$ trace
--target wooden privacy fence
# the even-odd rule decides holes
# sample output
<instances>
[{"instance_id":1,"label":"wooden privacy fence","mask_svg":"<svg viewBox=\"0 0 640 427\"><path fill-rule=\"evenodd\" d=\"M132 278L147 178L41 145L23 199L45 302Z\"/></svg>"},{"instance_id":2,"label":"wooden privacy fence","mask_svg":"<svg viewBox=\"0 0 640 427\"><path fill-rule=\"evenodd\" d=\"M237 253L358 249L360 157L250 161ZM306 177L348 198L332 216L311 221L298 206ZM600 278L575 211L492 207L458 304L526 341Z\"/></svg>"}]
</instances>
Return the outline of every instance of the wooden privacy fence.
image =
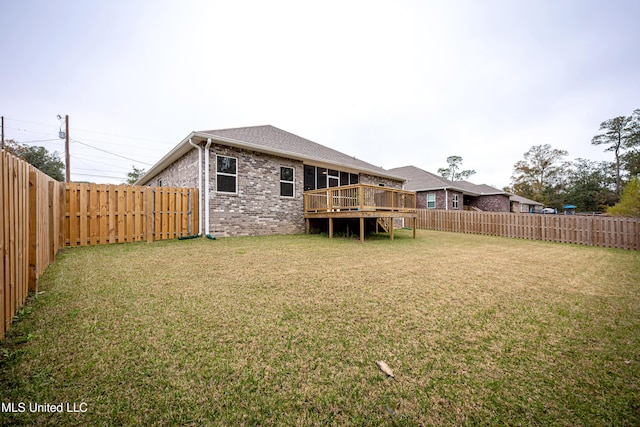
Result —
<instances>
[{"instance_id":1,"label":"wooden privacy fence","mask_svg":"<svg viewBox=\"0 0 640 427\"><path fill-rule=\"evenodd\" d=\"M417 228L433 230L470 233L549 241L615 248L640 250L640 218L634 218L570 215L555 215L462 211L456 211L417 209Z\"/></svg>"},{"instance_id":2,"label":"wooden privacy fence","mask_svg":"<svg viewBox=\"0 0 640 427\"><path fill-rule=\"evenodd\" d=\"M0 339L2 339L11 324L16 313L26 300L28 293L37 291L37 281L48 265L55 260L55 255L63 244L64 212L64 184L57 182L24 161L2 150L0 156L0 276L2 283L0 290Z\"/></svg>"},{"instance_id":3,"label":"wooden privacy fence","mask_svg":"<svg viewBox=\"0 0 640 427\"><path fill-rule=\"evenodd\" d=\"M199 230L198 218L199 206L198 189L192 188L158 187L147 187L122 185L67 183L65 201L66 207L65 242L67 246L163 240L198 234Z\"/></svg>"},{"instance_id":4,"label":"wooden privacy fence","mask_svg":"<svg viewBox=\"0 0 640 427\"><path fill-rule=\"evenodd\" d=\"M25 302L29 292L37 292L38 279L55 257L61 247L68 246L171 239L198 233L199 194L197 189L162 187L158 188L121 185L104 185L77 183L59 183L24 161L2 150L0 156L0 277L0 339L3 339L16 314Z\"/></svg>"}]
</instances>

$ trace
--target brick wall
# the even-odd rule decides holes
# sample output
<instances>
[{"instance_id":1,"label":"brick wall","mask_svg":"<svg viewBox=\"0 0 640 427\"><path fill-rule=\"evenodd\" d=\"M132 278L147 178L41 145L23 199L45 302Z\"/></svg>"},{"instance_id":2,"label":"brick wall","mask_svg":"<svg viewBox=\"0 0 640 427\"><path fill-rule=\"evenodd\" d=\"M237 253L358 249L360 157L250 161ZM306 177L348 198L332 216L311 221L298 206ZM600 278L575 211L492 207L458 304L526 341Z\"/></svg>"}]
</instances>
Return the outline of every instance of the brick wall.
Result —
<instances>
[{"instance_id":1,"label":"brick wall","mask_svg":"<svg viewBox=\"0 0 640 427\"><path fill-rule=\"evenodd\" d=\"M403 182L386 178L379 177L372 175L361 173L359 176L359 183L364 184L370 185L374 185L378 186L378 185L382 184L386 187L402 189Z\"/></svg>"},{"instance_id":2,"label":"brick wall","mask_svg":"<svg viewBox=\"0 0 640 427\"><path fill-rule=\"evenodd\" d=\"M462 193L450 190L436 190L432 191L425 191L417 193L417 209L427 209L427 194L436 194L436 204L435 209L447 209L447 203L448 205L448 210L454 210L453 203L453 195L458 193L458 210L462 210L464 205Z\"/></svg>"},{"instance_id":3,"label":"brick wall","mask_svg":"<svg viewBox=\"0 0 640 427\"><path fill-rule=\"evenodd\" d=\"M469 196L465 197L465 204L476 207L482 211L497 212L510 212L510 203L509 196L505 195L489 195L485 196L471 197Z\"/></svg>"},{"instance_id":4,"label":"brick wall","mask_svg":"<svg viewBox=\"0 0 640 427\"><path fill-rule=\"evenodd\" d=\"M194 148L159 173L151 180L146 184L150 186L189 187L198 187L198 150Z\"/></svg>"},{"instance_id":5,"label":"brick wall","mask_svg":"<svg viewBox=\"0 0 640 427\"><path fill-rule=\"evenodd\" d=\"M210 151L210 233L215 236L236 236L303 233L305 228L303 213L303 166L302 162L256 152L252 152L220 145L212 145ZM216 155L230 156L237 158L238 176L237 194L216 192ZM294 198L280 197L280 166L294 167L295 179Z\"/></svg>"},{"instance_id":6,"label":"brick wall","mask_svg":"<svg viewBox=\"0 0 640 427\"><path fill-rule=\"evenodd\" d=\"M262 153L235 148L222 145L212 144L209 150L209 170L210 184L208 197L210 201L210 227L207 232L216 237L258 235L303 233L305 229L303 210L303 162ZM149 181L148 185L159 185L160 180L163 186L198 187L198 150L194 148L171 165L163 170ZM237 158L237 193L233 194L216 191L216 154ZM280 166L293 167L295 171L295 186L293 198L280 196ZM359 179L361 183L375 185L382 183L387 187L402 188L402 182L361 173ZM201 207L204 211L206 206L204 190L202 193ZM201 219L205 220L204 213Z\"/></svg>"}]
</instances>

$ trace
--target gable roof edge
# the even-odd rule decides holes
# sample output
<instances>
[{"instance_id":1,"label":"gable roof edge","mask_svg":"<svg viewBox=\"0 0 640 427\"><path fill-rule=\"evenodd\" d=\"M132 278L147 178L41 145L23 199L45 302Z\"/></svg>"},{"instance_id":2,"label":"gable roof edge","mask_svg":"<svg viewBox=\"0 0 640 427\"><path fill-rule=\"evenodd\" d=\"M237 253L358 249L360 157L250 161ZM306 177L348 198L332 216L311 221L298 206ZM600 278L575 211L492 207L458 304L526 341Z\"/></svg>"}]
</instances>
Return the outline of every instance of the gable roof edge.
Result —
<instances>
[{"instance_id":1,"label":"gable roof edge","mask_svg":"<svg viewBox=\"0 0 640 427\"><path fill-rule=\"evenodd\" d=\"M387 173L382 173L378 170L373 170L346 164L339 162L334 162L311 156L305 156L287 151L270 148L261 145L197 131L193 131L175 147L155 164L134 184L139 185L143 185L147 183L160 172L171 164L176 160L194 148L189 142L190 139L197 138L202 140L195 143L199 144L208 139L222 143L229 146L278 156L296 160L317 162L353 170L403 182L408 181L403 177Z\"/></svg>"}]
</instances>

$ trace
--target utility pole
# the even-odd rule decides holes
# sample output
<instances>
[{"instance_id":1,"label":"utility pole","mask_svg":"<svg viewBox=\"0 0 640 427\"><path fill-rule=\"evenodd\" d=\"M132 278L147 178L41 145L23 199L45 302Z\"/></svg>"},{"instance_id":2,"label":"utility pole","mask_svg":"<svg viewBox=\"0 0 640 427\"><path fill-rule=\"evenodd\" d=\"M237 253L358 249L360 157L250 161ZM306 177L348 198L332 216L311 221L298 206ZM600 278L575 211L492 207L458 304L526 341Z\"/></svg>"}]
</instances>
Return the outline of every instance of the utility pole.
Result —
<instances>
[{"instance_id":1,"label":"utility pole","mask_svg":"<svg viewBox=\"0 0 640 427\"><path fill-rule=\"evenodd\" d=\"M65 155L66 177L66 182L70 182L70 163L69 140L69 116L65 114Z\"/></svg>"},{"instance_id":2,"label":"utility pole","mask_svg":"<svg viewBox=\"0 0 640 427\"><path fill-rule=\"evenodd\" d=\"M0 149L4 150L4 116L2 116L1 119L1 142Z\"/></svg>"}]
</instances>

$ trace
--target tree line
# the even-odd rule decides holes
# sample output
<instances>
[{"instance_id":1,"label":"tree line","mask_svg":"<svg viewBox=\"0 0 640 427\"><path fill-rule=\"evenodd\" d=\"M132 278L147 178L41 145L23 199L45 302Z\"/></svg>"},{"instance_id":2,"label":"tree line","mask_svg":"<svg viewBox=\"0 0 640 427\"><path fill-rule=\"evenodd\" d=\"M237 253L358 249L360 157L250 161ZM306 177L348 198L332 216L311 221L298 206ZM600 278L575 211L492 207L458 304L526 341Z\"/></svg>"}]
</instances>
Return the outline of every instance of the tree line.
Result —
<instances>
[{"instance_id":1,"label":"tree line","mask_svg":"<svg viewBox=\"0 0 640 427\"><path fill-rule=\"evenodd\" d=\"M600 128L601 133L592 138L591 144L605 147L605 151L613 153L613 161L595 161L579 158L572 161L564 160L570 154L565 150L553 148L550 144L535 145L524 154L524 159L517 162L514 166L510 186L504 190L556 208L568 204L576 205L579 211L619 213L620 209L611 209L615 205L624 202L633 206L640 206L640 195L637 190L640 171L640 109L636 109L631 115L615 117L601 123ZM640 211L634 212L632 206L630 215L640 216ZM628 191L622 192L628 186Z\"/></svg>"}]
</instances>

